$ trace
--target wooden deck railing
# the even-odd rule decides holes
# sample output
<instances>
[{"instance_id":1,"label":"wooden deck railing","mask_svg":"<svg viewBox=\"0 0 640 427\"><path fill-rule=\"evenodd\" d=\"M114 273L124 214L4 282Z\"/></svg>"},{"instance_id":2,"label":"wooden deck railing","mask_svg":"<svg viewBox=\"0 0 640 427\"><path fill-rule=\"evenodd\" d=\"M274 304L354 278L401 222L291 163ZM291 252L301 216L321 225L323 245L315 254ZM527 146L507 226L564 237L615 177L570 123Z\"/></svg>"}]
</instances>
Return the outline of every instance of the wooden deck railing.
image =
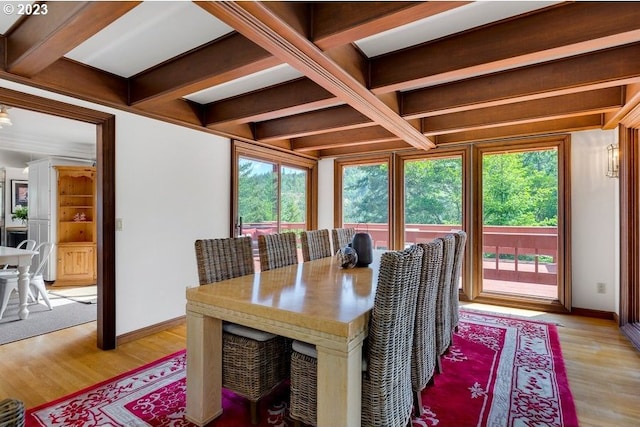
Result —
<instances>
[{"instance_id":1,"label":"wooden deck railing","mask_svg":"<svg viewBox=\"0 0 640 427\"><path fill-rule=\"evenodd\" d=\"M488 279L553 285L557 285L557 271L558 239L556 227L531 227L485 226L483 236L483 262L484 278ZM405 244L424 243L460 229L457 225L440 225L405 224ZM343 227L351 227L360 232L367 232L371 235L375 249L389 249L388 225L377 223L346 223ZM277 231L277 224L274 222L255 224L245 224L243 228L245 234L250 234L255 240L259 234L269 234ZM281 227L282 231L299 231L306 228L305 223L282 223Z\"/></svg>"}]
</instances>

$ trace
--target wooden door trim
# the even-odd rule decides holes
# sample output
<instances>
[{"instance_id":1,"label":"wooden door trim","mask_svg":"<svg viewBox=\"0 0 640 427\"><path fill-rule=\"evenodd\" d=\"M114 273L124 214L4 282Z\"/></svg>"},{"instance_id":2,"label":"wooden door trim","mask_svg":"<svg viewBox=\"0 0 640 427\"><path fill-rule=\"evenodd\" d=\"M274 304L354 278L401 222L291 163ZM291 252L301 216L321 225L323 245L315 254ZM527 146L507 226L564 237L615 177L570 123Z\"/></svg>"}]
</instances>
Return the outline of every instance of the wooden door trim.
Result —
<instances>
[{"instance_id":1,"label":"wooden door trim","mask_svg":"<svg viewBox=\"0 0 640 427\"><path fill-rule=\"evenodd\" d=\"M115 234L115 116L110 114L0 87L0 104L84 122L96 125L96 135L97 157L96 161L97 247L97 284L98 292L97 315L97 347L103 350L116 349L116 301L115 297L116 285Z\"/></svg>"}]
</instances>

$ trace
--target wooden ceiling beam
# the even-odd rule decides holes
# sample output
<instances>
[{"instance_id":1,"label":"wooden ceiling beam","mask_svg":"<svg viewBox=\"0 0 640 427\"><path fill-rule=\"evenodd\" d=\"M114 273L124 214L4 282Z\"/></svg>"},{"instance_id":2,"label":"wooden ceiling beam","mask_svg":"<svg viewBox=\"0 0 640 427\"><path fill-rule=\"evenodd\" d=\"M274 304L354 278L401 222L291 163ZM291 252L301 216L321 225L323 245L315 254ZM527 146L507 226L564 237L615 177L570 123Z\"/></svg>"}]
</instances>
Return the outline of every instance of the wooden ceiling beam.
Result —
<instances>
[{"instance_id":1,"label":"wooden ceiling beam","mask_svg":"<svg viewBox=\"0 0 640 427\"><path fill-rule=\"evenodd\" d=\"M120 108L127 105L128 96L128 89L127 80L118 76L95 69L67 59L62 58L31 78L24 77L0 70L0 77L25 84L47 89L56 92L110 106Z\"/></svg>"},{"instance_id":2,"label":"wooden ceiling beam","mask_svg":"<svg viewBox=\"0 0 640 427\"><path fill-rule=\"evenodd\" d=\"M575 2L554 7L519 18L505 21L397 52L371 60L371 76L370 89L375 93L379 93L410 89L422 86L429 86L495 72L528 64L538 63L585 52L603 49L637 41L640 37L640 8L633 2L616 3L614 8L607 2Z\"/></svg>"},{"instance_id":3,"label":"wooden ceiling beam","mask_svg":"<svg viewBox=\"0 0 640 427\"><path fill-rule=\"evenodd\" d=\"M434 135L503 126L561 118L598 114L617 110L623 105L624 91L622 87L614 87L591 91L545 98L480 109L466 111L424 118L422 123L423 131L426 135Z\"/></svg>"},{"instance_id":4,"label":"wooden ceiling beam","mask_svg":"<svg viewBox=\"0 0 640 427\"><path fill-rule=\"evenodd\" d=\"M205 121L206 126L213 127L219 124L228 123L243 123L269 120L322 108L334 106L341 103L334 95L307 78L303 78L262 89L246 94L211 103L206 106Z\"/></svg>"},{"instance_id":5,"label":"wooden ceiling beam","mask_svg":"<svg viewBox=\"0 0 640 427\"><path fill-rule=\"evenodd\" d=\"M409 150L414 150L414 147L401 140L391 141L378 143L364 144L355 146L331 148L318 151L318 157L335 157L359 154L366 154L380 152L402 151Z\"/></svg>"},{"instance_id":6,"label":"wooden ceiling beam","mask_svg":"<svg viewBox=\"0 0 640 427\"><path fill-rule=\"evenodd\" d=\"M397 140L397 137L382 127L376 126L369 126L369 127L346 130L335 132L319 134L291 139L291 146L294 151L303 152L332 148L354 146L365 144L388 142Z\"/></svg>"},{"instance_id":7,"label":"wooden ceiling beam","mask_svg":"<svg viewBox=\"0 0 640 427\"><path fill-rule=\"evenodd\" d=\"M594 114L592 115L564 118L539 122L526 123L507 126L466 131L457 133L440 135L435 138L437 145L440 146L499 139L564 132L569 132L601 128L603 120L601 114Z\"/></svg>"},{"instance_id":8,"label":"wooden ceiling beam","mask_svg":"<svg viewBox=\"0 0 640 427\"><path fill-rule=\"evenodd\" d=\"M593 53L586 54L523 68L403 93L402 98L402 110L404 119L432 116L466 110L476 109L572 93L623 85L640 81L640 44L634 44Z\"/></svg>"},{"instance_id":9,"label":"wooden ceiling beam","mask_svg":"<svg viewBox=\"0 0 640 427\"><path fill-rule=\"evenodd\" d=\"M143 103L151 104L177 98L238 78L279 65L281 61L239 33L232 33L177 57L163 64L141 73L131 78L131 105L139 105Z\"/></svg>"},{"instance_id":10,"label":"wooden ceiling beam","mask_svg":"<svg viewBox=\"0 0 640 427\"><path fill-rule=\"evenodd\" d=\"M255 123L254 128L255 139L259 141L266 142L274 140L287 139L322 133L348 129L353 129L375 125L368 117L347 105L346 105L290 116L278 119Z\"/></svg>"},{"instance_id":11,"label":"wooden ceiling beam","mask_svg":"<svg viewBox=\"0 0 640 427\"><path fill-rule=\"evenodd\" d=\"M275 56L288 63L378 125L382 126L418 149L428 149L434 146L432 142L393 111L353 77L329 58L302 34L297 32L264 4L260 2L203 2L199 5L244 35L255 43L261 45Z\"/></svg>"},{"instance_id":12,"label":"wooden ceiling beam","mask_svg":"<svg viewBox=\"0 0 640 427\"><path fill-rule=\"evenodd\" d=\"M88 1L86 2L50 2L42 3L40 7L46 7L47 12L36 15L25 16L7 37L7 59L6 68L11 73L27 77L32 77L61 58L70 51L142 2L138 1L125 2L115 1L96 2Z\"/></svg>"},{"instance_id":13,"label":"wooden ceiling beam","mask_svg":"<svg viewBox=\"0 0 640 427\"><path fill-rule=\"evenodd\" d=\"M312 26L313 41L320 49L327 50L337 46L346 45L358 40L422 19L465 5L470 2L444 1L412 2L396 2L380 1L377 2L318 2L313 5L313 19Z\"/></svg>"},{"instance_id":14,"label":"wooden ceiling beam","mask_svg":"<svg viewBox=\"0 0 640 427\"><path fill-rule=\"evenodd\" d=\"M624 120L626 116L640 105L640 83L634 83L626 86L625 91L625 101L623 106L618 111L607 113L604 115L605 121L603 127L604 130L609 130L616 129L620 123Z\"/></svg>"}]
</instances>

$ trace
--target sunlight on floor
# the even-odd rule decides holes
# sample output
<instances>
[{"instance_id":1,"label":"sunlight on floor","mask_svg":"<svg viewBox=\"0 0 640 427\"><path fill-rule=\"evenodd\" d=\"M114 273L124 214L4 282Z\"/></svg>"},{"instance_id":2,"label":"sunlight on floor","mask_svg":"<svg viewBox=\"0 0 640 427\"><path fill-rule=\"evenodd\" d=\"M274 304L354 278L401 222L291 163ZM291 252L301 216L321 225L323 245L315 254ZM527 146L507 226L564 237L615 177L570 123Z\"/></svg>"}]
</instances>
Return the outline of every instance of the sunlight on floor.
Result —
<instances>
[{"instance_id":1,"label":"sunlight on floor","mask_svg":"<svg viewBox=\"0 0 640 427\"><path fill-rule=\"evenodd\" d=\"M497 313L515 315L525 317L532 317L539 316L545 314L545 312L530 310L521 309L506 307L483 304L477 303L469 303L460 306L469 309Z\"/></svg>"}]
</instances>

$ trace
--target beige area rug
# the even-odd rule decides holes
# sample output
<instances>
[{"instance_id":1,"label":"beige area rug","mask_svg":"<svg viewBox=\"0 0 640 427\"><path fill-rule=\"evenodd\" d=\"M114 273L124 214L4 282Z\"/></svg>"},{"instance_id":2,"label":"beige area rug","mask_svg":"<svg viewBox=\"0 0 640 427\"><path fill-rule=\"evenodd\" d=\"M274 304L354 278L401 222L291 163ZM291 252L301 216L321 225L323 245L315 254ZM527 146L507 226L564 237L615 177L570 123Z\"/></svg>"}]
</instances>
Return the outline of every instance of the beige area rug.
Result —
<instances>
[{"instance_id":1,"label":"beige area rug","mask_svg":"<svg viewBox=\"0 0 640 427\"><path fill-rule=\"evenodd\" d=\"M97 304L97 285L90 285L92 286L71 287L57 290L54 286L50 288L48 293L50 297L52 296L65 298L73 301L78 302L85 304Z\"/></svg>"}]
</instances>

